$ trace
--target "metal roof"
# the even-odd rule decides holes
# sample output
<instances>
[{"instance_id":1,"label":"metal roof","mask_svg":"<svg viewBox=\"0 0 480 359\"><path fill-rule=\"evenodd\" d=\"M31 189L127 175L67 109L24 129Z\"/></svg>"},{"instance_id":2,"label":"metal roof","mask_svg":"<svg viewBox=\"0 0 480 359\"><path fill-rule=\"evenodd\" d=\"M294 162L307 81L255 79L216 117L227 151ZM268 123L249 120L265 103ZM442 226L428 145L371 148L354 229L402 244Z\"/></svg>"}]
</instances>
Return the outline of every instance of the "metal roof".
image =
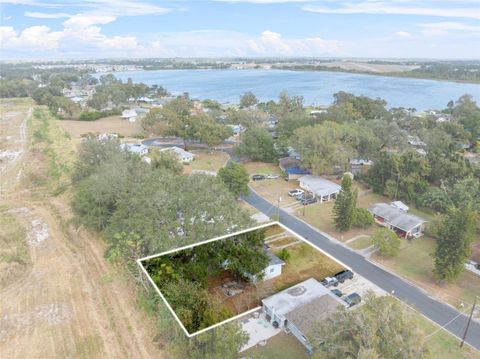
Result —
<instances>
[{"instance_id":1,"label":"metal roof","mask_svg":"<svg viewBox=\"0 0 480 359\"><path fill-rule=\"evenodd\" d=\"M426 222L426 220L414 215L405 212L391 205L384 203L377 203L369 207L369 211L374 214L383 218L390 224L402 230L407 232L420 225Z\"/></svg>"},{"instance_id":2,"label":"metal roof","mask_svg":"<svg viewBox=\"0 0 480 359\"><path fill-rule=\"evenodd\" d=\"M325 196L337 193L341 190L341 186L333 182L318 176L310 175L305 175L307 176L302 176L299 180L301 186L303 185L307 187L310 191L314 192L318 196Z\"/></svg>"}]
</instances>

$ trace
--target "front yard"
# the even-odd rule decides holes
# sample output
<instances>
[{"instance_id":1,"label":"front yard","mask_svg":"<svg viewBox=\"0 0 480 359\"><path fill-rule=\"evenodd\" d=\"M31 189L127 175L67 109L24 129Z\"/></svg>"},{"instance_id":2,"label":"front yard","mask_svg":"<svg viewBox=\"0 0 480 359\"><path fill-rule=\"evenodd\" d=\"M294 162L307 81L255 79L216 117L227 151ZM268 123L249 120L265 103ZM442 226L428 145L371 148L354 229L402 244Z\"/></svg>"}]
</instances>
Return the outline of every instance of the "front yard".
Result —
<instances>
[{"instance_id":1,"label":"front yard","mask_svg":"<svg viewBox=\"0 0 480 359\"><path fill-rule=\"evenodd\" d=\"M226 153L217 151L213 152L203 151L190 151L195 154L195 160L190 164L185 166L185 172L190 174L192 170L202 170L207 171L216 172L224 166L228 160L229 157Z\"/></svg>"},{"instance_id":2,"label":"front yard","mask_svg":"<svg viewBox=\"0 0 480 359\"><path fill-rule=\"evenodd\" d=\"M466 271L456 280L452 283L437 284L433 278L432 273L434 265L434 260L433 256L436 246L436 242L434 238L427 235L409 242L402 239L402 247L397 257L389 259L384 258L377 255L372 256L372 259L411 281L424 289L429 293L450 304L457 308L461 309L460 303L472 303L475 295L480 296L480 278L472 273Z\"/></svg>"}]
</instances>

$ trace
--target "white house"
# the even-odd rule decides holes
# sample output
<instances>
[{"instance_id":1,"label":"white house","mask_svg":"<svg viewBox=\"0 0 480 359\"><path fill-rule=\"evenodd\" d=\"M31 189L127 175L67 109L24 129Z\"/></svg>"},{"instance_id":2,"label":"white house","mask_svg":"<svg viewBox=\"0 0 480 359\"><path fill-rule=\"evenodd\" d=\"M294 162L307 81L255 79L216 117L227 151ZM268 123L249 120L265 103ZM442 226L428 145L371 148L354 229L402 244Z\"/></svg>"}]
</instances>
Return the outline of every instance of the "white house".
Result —
<instances>
[{"instance_id":1,"label":"white house","mask_svg":"<svg viewBox=\"0 0 480 359\"><path fill-rule=\"evenodd\" d=\"M370 206L368 210L372 213L376 221L380 224L394 231L400 238L409 238L422 236L425 228L426 221L423 219L414 215L406 213L405 210L399 208L391 204L383 203L377 203Z\"/></svg>"},{"instance_id":2,"label":"white house","mask_svg":"<svg viewBox=\"0 0 480 359\"><path fill-rule=\"evenodd\" d=\"M319 322L323 321L330 315L334 313L342 306L346 307L346 303L331 292L314 278L310 278L296 285L282 291L262 300L262 310L268 320L276 328L284 328L285 332L290 333L296 337L310 351L312 348L308 341L306 336L314 327Z\"/></svg>"},{"instance_id":3,"label":"white house","mask_svg":"<svg viewBox=\"0 0 480 359\"><path fill-rule=\"evenodd\" d=\"M286 263L278 257L267 248L264 250L269 258L269 262L263 271L263 281L264 281L280 276L282 272L282 268ZM252 275L247 275L252 283L255 283L257 280L256 276Z\"/></svg>"},{"instance_id":4,"label":"white house","mask_svg":"<svg viewBox=\"0 0 480 359\"><path fill-rule=\"evenodd\" d=\"M137 154L141 156L143 156L147 154L148 152L148 147L142 144L135 144L129 143L125 143L120 145L122 149L128 152Z\"/></svg>"},{"instance_id":5,"label":"white house","mask_svg":"<svg viewBox=\"0 0 480 359\"><path fill-rule=\"evenodd\" d=\"M341 186L333 182L318 176L312 175L306 175L299 178L299 186L303 189L314 194L318 198L320 202L329 201L336 198L341 189Z\"/></svg>"},{"instance_id":6,"label":"white house","mask_svg":"<svg viewBox=\"0 0 480 359\"><path fill-rule=\"evenodd\" d=\"M130 122L135 122L137 119L137 113L135 110L131 109L127 109L122 112L121 118L129 121Z\"/></svg>"},{"instance_id":7,"label":"white house","mask_svg":"<svg viewBox=\"0 0 480 359\"><path fill-rule=\"evenodd\" d=\"M185 163L190 163L194 160L195 156L195 154L189 152L179 147L175 146L171 147L167 147L160 150L162 152L169 151L175 154L175 155L180 162Z\"/></svg>"}]
</instances>

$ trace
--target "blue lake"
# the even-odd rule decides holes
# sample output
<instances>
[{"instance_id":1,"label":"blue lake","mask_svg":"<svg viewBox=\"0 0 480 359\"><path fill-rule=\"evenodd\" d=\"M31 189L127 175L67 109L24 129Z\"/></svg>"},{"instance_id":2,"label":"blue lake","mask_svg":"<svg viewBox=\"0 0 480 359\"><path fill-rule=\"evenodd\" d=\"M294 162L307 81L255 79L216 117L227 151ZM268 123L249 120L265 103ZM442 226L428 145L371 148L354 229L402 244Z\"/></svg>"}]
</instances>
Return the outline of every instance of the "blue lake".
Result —
<instances>
[{"instance_id":1,"label":"blue lake","mask_svg":"<svg viewBox=\"0 0 480 359\"><path fill-rule=\"evenodd\" d=\"M173 94L189 93L192 98L204 99L209 98L224 103L228 102L235 103L239 102L239 96L247 91L252 91L261 101L276 100L281 90L287 90L290 95L299 95L304 97L306 104L330 104L333 100L332 95L339 91L344 91L359 95L363 95L374 98L379 97L385 99L390 107L412 107L420 110L445 108L447 103L451 100L455 100L464 94L471 94L476 100L480 100L480 85L476 84L459 83L442 81L354 74L335 72L325 72L274 70L159 70L150 71L116 72L115 76L125 81L130 77L135 82L142 82L148 85L160 85L166 88Z\"/></svg>"}]
</instances>

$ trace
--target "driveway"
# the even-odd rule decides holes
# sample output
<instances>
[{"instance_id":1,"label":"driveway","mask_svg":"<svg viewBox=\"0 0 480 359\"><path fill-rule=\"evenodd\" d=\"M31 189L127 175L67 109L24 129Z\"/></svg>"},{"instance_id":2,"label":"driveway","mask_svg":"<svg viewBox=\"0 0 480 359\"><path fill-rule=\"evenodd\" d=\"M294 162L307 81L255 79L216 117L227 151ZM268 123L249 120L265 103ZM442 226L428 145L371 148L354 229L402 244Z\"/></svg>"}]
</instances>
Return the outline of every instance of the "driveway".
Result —
<instances>
[{"instance_id":1,"label":"driveway","mask_svg":"<svg viewBox=\"0 0 480 359\"><path fill-rule=\"evenodd\" d=\"M468 319L467 315L461 314L454 308L432 298L426 293L393 274L373 264L357 253L329 239L316 230L280 208L280 222L292 230L348 266L355 272L364 277L385 291L390 293L416 309L424 315L456 336L462 338ZM241 198L268 216L277 214L277 208L252 191L248 195ZM466 341L480 351L480 324L472 320Z\"/></svg>"}]
</instances>

